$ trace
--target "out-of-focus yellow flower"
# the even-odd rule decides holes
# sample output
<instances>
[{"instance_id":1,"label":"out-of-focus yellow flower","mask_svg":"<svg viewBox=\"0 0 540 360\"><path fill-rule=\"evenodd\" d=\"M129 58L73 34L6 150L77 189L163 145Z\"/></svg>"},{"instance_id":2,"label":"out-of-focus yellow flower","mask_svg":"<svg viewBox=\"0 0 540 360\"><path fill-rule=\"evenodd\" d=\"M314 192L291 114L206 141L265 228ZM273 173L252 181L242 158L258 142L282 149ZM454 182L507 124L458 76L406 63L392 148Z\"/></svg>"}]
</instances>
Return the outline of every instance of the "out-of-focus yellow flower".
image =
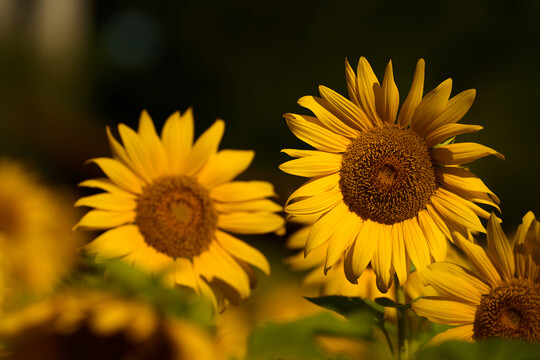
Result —
<instances>
[{"instance_id":1,"label":"out-of-focus yellow flower","mask_svg":"<svg viewBox=\"0 0 540 360\"><path fill-rule=\"evenodd\" d=\"M421 271L433 262L444 260L451 231L457 231L466 234L467 229L480 232L486 232L478 217L488 218L490 214L474 203L483 203L497 207L498 200L479 178L461 166L488 155L503 156L491 148L475 143L450 143L456 135L478 131L482 126L457 124L469 109L475 98L475 90L467 90L449 99L452 83L450 78L423 97L425 61L418 61L410 92L399 110L399 93L393 77L392 62L388 65L381 85L367 60L363 57L359 60L357 75L346 61L347 86L350 100L323 86L319 87L321 97L305 96L297 103L313 112L314 116L285 114L289 128L300 139L313 146L315 150L286 149L282 151L295 158L279 167L289 174L312 178L290 196L285 208L290 217L298 219L315 218L315 223L304 245L306 254L323 245L326 249L324 268L326 272L344 257L344 271L350 282L355 283L370 263L378 279L377 284L382 292L388 291L396 273L401 287L406 282L410 260Z\"/></svg>"},{"instance_id":2,"label":"out-of-focus yellow flower","mask_svg":"<svg viewBox=\"0 0 540 360\"><path fill-rule=\"evenodd\" d=\"M80 234L75 234L70 231L71 225L76 217L72 205L72 201L67 194L49 188L40 182L37 176L24 168L21 164L0 158L0 274L4 297L4 306L10 307L20 295L38 295L51 291L56 283L74 266L78 256L77 249L84 242Z\"/></svg>"},{"instance_id":3,"label":"out-of-focus yellow flower","mask_svg":"<svg viewBox=\"0 0 540 360\"><path fill-rule=\"evenodd\" d=\"M455 232L454 239L475 267L476 273L450 262L444 262L433 264L420 274L431 287L431 296L427 296L412 304L412 308L418 315L427 317L432 322L448 324L457 326L436 336L432 342L437 342L451 339L469 341L498 337L540 342L540 224L535 218L533 213L529 212L524 217L512 242L507 239L494 215L489 219L487 233L487 251Z\"/></svg>"},{"instance_id":4,"label":"out-of-focus yellow flower","mask_svg":"<svg viewBox=\"0 0 540 360\"><path fill-rule=\"evenodd\" d=\"M80 199L75 205L93 207L77 224L76 228L108 230L85 247L88 252L96 254L96 260L119 257L152 273L164 273L163 279L172 285L177 284L189 287L211 298L216 306L223 298L236 302L248 297L255 280L254 265L269 275L270 268L267 260L259 251L228 233L259 234L277 231L283 228L283 218L275 213L281 211L281 206L266 198L274 195L273 185L263 181L232 181L249 166L254 156L254 152L245 150L217 150L224 131L224 121L218 120L193 143L194 124L191 108L182 115L178 111L168 118L159 137L150 116L143 110L137 132L121 123L118 128L123 146L107 131L114 158L99 158L93 160L109 178L83 181L80 186L100 188L106 192Z\"/></svg>"},{"instance_id":5,"label":"out-of-focus yellow flower","mask_svg":"<svg viewBox=\"0 0 540 360\"><path fill-rule=\"evenodd\" d=\"M5 315L0 320L0 338L6 342L6 349L14 359L35 359L68 360L80 358L84 355L84 359L142 359L215 360L213 344L210 335L199 325L177 318L166 318L147 304L136 300L123 299L106 293L81 290L71 290L56 295L52 298Z\"/></svg>"}]
</instances>

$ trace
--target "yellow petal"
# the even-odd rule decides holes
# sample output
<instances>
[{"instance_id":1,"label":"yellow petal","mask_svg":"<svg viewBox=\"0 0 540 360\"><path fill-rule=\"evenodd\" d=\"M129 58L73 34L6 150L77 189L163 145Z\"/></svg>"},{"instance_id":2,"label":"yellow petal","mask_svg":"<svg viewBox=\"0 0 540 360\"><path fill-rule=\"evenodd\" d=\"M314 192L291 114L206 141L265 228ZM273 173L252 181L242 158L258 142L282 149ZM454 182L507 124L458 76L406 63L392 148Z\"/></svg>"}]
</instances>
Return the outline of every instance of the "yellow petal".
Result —
<instances>
[{"instance_id":1,"label":"yellow petal","mask_svg":"<svg viewBox=\"0 0 540 360\"><path fill-rule=\"evenodd\" d=\"M404 238L403 237L403 227L402 223L396 223L392 225L391 233L392 243L392 264L394 268L399 281L400 288L404 284L407 279L408 272L407 269L407 261Z\"/></svg>"},{"instance_id":2,"label":"yellow petal","mask_svg":"<svg viewBox=\"0 0 540 360\"><path fill-rule=\"evenodd\" d=\"M174 174L181 173L185 166L184 162L190 152L193 143L194 125L193 117L191 108L187 108L189 109L182 115L178 112L173 113L166 121L163 127L161 136L162 138L163 146L167 156L169 165L169 171Z\"/></svg>"},{"instance_id":3,"label":"yellow petal","mask_svg":"<svg viewBox=\"0 0 540 360\"><path fill-rule=\"evenodd\" d=\"M407 220L403 221L403 233L406 250L416 268L420 271L424 270L431 262L429 247L416 217Z\"/></svg>"},{"instance_id":4,"label":"yellow petal","mask_svg":"<svg viewBox=\"0 0 540 360\"><path fill-rule=\"evenodd\" d=\"M193 266L191 259L181 258L176 258L174 262L174 270L175 282L178 284L189 287L193 289L197 289L197 277L194 271Z\"/></svg>"},{"instance_id":5,"label":"yellow petal","mask_svg":"<svg viewBox=\"0 0 540 360\"><path fill-rule=\"evenodd\" d=\"M160 176L164 173L167 167L167 162L163 145L155 129L154 123L146 110L143 110L140 117L138 131L139 136L150 157L154 170L154 177Z\"/></svg>"},{"instance_id":6,"label":"yellow petal","mask_svg":"<svg viewBox=\"0 0 540 360\"><path fill-rule=\"evenodd\" d=\"M411 129L422 135L424 137L427 135L426 130L430 123L438 117L444 110L447 104L451 92L452 84L452 79L447 79L424 97L419 104L416 109L411 120Z\"/></svg>"},{"instance_id":7,"label":"yellow petal","mask_svg":"<svg viewBox=\"0 0 540 360\"><path fill-rule=\"evenodd\" d=\"M471 172L465 169L456 167L436 167L436 174L439 181L446 185L456 188L472 191L482 192L494 195L494 194L484 183L481 179Z\"/></svg>"},{"instance_id":8,"label":"yellow petal","mask_svg":"<svg viewBox=\"0 0 540 360\"><path fill-rule=\"evenodd\" d=\"M336 229L336 226L343 217L349 211L347 206L341 202L317 220L311 229L306 240L305 251L305 257L314 249L318 247L330 239Z\"/></svg>"},{"instance_id":9,"label":"yellow petal","mask_svg":"<svg viewBox=\"0 0 540 360\"><path fill-rule=\"evenodd\" d=\"M109 126L107 126L106 129L107 137L109 142L110 148L114 158L115 158L124 164L133 169L133 165L131 160L128 156L125 149L124 148L113 136Z\"/></svg>"},{"instance_id":10,"label":"yellow petal","mask_svg":"<svg viewBox=\"0 0 540 360\"><path fill-rule=\"evenodd\" d=\"M436 128L432 131L429 134L426 138L425 141L427 147L433 147L446 140L452 137L463 134L467 133L476 132L483 129L483 127L478 125L454 124L447 124Z\"/></svg>"},{"instance_id":11,"label":"yellow petal","mask_svg":"<svg viewBox=\"0 0 540 360\"><path fill-rule=\"evenodd\" d=\"M430 153L431 157L439 164L446 165L460 165L469 163L486 156L490 155L494 155L498 158L503 160L505 159L503 155L492 149L483 145L475 143L453 143L455 144L444 145L431 150Z\"/></svg>"},{"instance_id":12,"label":"yellow petal","mask_svg":"<svg viewBox=\"0 0 540 360\"><path fill-rule=\"evenodd\" d=\"M515 269L514 256L512 249L514 245L508 240L494 214L492 213L488 222L487 237L488 253L494 265L499 271L499 273L504 280L511 280L514 276Z\"/></svg>"},{"instance_id":13,"label":"yellow petal","mask_svg":"<svg viewBox=\"0 0 540 360\"><path fill-rule=\"evenodd\" d=\"M198 181L204 186L211 188L224 183L228 182L232 180L247 169L251 163L255 155L254 151L238 150L222 150L210 158L210 159L197 176Z\"/></svg>"},{"instance_id":14,"label":"yellow petal","mask_svg":"<svg viewBox=\"0 0 540 360\"><path fill-rule=\"evenodd\" d=\"M376 105L377 105L378 114L384 122L391 124L395 123L399 105L399 94L398 89L394 81L392 65L390 60L385 71L385 76L383 81L382 88L381 96L378 100Z\"/></svg>"},{"instance_id":15,"label":"yellow petal","mask_svg":"<svg viewBox=\"0 0 540 360\"><path fill-rule=\"evenodd\" d=\"M102 259L110 259L122 256L138 250L140 247L145 245L144 239L138 230L136 225L125 225L107 231L99 236L83 247L84 251L90 254L97 254L96 260L98 261Z\"/></svg>"},{"instance_id":16,"label":"yellow petal","mask_svg":"<svg viewBox=\"0 0 540 360\"><path fill-rule=\"evenodd\" d=\"M304 227L296 231L290 235L287 239L285 247L288 249L300 249L305 247L305 245L308 235L311 230L311 226L304 226Z\"/></svg>"},{"instance_id":17,"label":"yellow petal","mask_svg":"<svg viewBox=\"0 0 540 360\"><path fill-rule=\"evenodd\" d=\"M137 251L130 253L125 256L124 260L136 267L148 273L163 276L173 272L174 270L174 259L158 251L151 246L145 246L140 247ZM171 280L170 286L174 285Z\"/></svg>"},{"instance_id":18,"label":"yellow petal","mask_svg":"<svg viewBox=\"0 0 540 360\"><path fill-rule=\"evenodd\" d=\"M474 322L476 307L456 301L438 299L422 298L410 305L418 315L426 317L431 321L437 323L453 325L466 325Z\"/></svg>"},{"instance_id":19,"label":"yellow petal","mask_svg":"<svg viewBox=\"0 0 540 360\"><path fill-rule=\"evenodd\" d=\"M345 137L326 129L312 121L308 121L309 117L293 114L285 114L284 116L290 129L296 137L317 149L322 151L338 153L345 152L350 141L350 140Z\"/></svg>"},{"instance_id":20,"label":"yellow petal","mask_svg":"<svg viewBox=\"0 0 540 360\"><path fill-rule=\"evenodd\" d=\"M539 279L540 273L540 223L535 219L534 215L530 210L523 218L515 236L514 242L515 241L514 249L517 271L519 278L535 279Z\"/></svg>"},{"instance_id":21,"label":"yellow petal","mask_svg":"<svg viewBox=\"0 0 540 360\"><path fill-rule=\"evenodd\" d=\"M287 206L291 201L299 198L306 197L314 196L320 194L330 191L338 186L340 178L339 172L331 175L323 176L318 178L314 178L307 182L292 193L286 203Z\"/></svg>"},{"instance_id":22,"label":"yellow petal","mask_svg":"<svg viewBox=\"0 0 540 360\"><path fill-rule=\"evenodd\" d=\"M222 203L214 202L214 209L220 213L226 213L238 211L255 211L278 212L283 211L283 207L280 205L270 200L266 199L259 200L255 200L242 202L232 202Z\"/></svg>"},{"instance_id":23,"label":"yellow petal","mask_svg":"<svg viewBox=\"0 0 540 360\"><path fill-rule=\"evenodd\" d=\"M136 175L123 164L116 160L109 158L96 158L89 161L96 163L102 170L107 176L110 179L116 184L125 190L135 194L140 194L142 190L143 183Z\"/></svg>"},{"instance_id":24,"label":"yellow petal","mask_svg":"<svg viewBox=\"0 0 540 360\"><path fill-rule=\"evenodd\" d=\"M453 237L455 242L465 254L479 272L482 279L493 287L495 287L502 281L496 269L484 251L481 247L464 238L461 234L454 232Z\"/></svg>"},{"instance_id":25,"label":"yellow petal","mask_svg":"<svg viewBox=\"0 0 540 360\"><path fill-rule=\"evenodd\" d=\"M402 106L399 112L398 119L398 123L400 127L404 127L410 124L414 113L419 103L421 102L423 94L425 67L425 62L423 59L419 59L416 66L415 72L412 83L409 93Z\"/></svg>"},{"instance_id":26,"label":"yellow petal","mask_svg":"<svg viewBox=\"0 0 540 360\"><path fill-rule=\"evenodd\" d=\"M455 327L438 334L429 341L428 345L435 345L447 341L452 341L473 342L474 324L470 324L468 325L464 325Z\"/></svg>"},{"instance_id":27,"label":"yellow petal","mask_svg":"<svg viewBox=\"0 0 540 360\"><path fill-rule=\"evenodd\" d=\"M436 118L426 127L425 134L427 134L444 125L451 124L458 122L468 111L472 105L474 101L476 93L475 89L471 89L462 92L450 99L442 113Z\"/></svg>"},{"instance_id":28,"label":"yellow petal","mask_svg":"<svg viewBox=\"0 0 540 360\"><path fill-rule=\"evenodd\" d=\"M328 109L334 113L343 121L352 128L359 130L366 131L373 126L365 113L355 104L342 96L333 90L324 86L319 86L319 90L323 99L327 100Z\"/></svg>"},{"instance_id":29,"label":"yellow petal","mask_svg":"<svg viewBox=\"0 0 540 360\"><path fill-rule=\"evenodd\" d=\"M323 155L312 156L300 158L288 161L280 165L279 168L286 173L299 176L309 177L329 175L340 171L342 156L339 154L322 153Z\"/></svg>"},{"instance_id":30,"label":"yellow petal","mask_svg":"<svg viewBox=\"0 0 540 360\"><path fill-rule=\"evenodd\" d=\"M77 185L81 187L97 188L118 196L123 198L132 199L136 199L136 196L132 193L126 191L114 184L108 179L104 178L100 178L96 179L91 179L83 181Z\"/></svg>"},{"instance_id":31,"label":"yellow petal","mask_svg":"<svg viewBox=\"0 0 540 360\"><path fill-rule=\"evenodd\" d=\"M96 210L91 210L83 216L79 222L73 227L73 231L79 228L90 230L101 230L113 228L124 224L131 223L135 221L135 211L125 211L119 212Z\"/></svg>"},{"instance_id":32,"label":"yellow petal","mask_svg":"<svg viewBox=\"0 0 540 360\"><path fill-rule=\"evenodd\" d=\"M275 196L274 188L271 183L264 181L235 181L216 186L210 190L210 196L213 200L225 202L248 201L260 199L268 197Z\"/></svg>"},{"instance_id":33,"label":"yellow petal","mask_svg":"<svg viewBox=\"0 0 540 360\"><path fill-rule=\"evenodd\" d=\"M214 124L203 133L196 141L186 159L185 170L186 174L191 175L196 174L208 161L212 156L216 153L224 132L225 123L221 120L217 120Z\"/></svg>"},{"instance_id":34,"label":"yellow petal","mask_svg":"<svg viewBox=\"0 0 540 360\"><path fill-rule=\"evenodd\" d=\"M382 293L386 293L392 284L394 272L392 268L392 259L393 253L391 232L391 226L382 224L380 224L379 227L378 238L374 237L373 239L377 244L371 264L374 272L377 276L377 286Z\"/></svg>"},{"instance_id":35,"label":"yellow petal","mask_svg":"<svg viewBox=\"0 0 540 360\"><path fill-rule=\"evenodd\" d=\"M236 258L244 261L258 268L268 276L270 276L270 264L264 255L256 249L244 242L224 232L218 230L216 233L216 239L226 251Z\"/></svg>"},{"instance_id":36,"label":"yellow petal","mask_svg":"<svg viewBox=\"0 0 540 360\"><path fill-rule=\"evenodd\" d=\"M463 199L456 195L440 187L435 194L431 197L431 201L435 209L450 222L456 223L464 226L472 230L485 233L486 232L477 215L465 204Z\"/></svg>"},{"instance_id":37,"label":"yellow petal","mask_svg":"<svg viewBox=\"0 0 540 360\"><path fill-rule=\"evenodd\" d=\"M359 132L348 125L343 120L339 118L328 109L333 107L327 100L321 98L310 96L304 96L297 101L299 105L312 111L323 126L334 133L341 135L348 138L353 139L358 136Z\"/></svg>"},{"instance_id":38,"label":"yellow petal","mask_svg":"<svg viewBox=\"0 0 540 360\"><path fill-rule=\"evenodd\" d=\"M138 135L134 130L123 124L119 124L118 129L127 154L131 161L131 164L134 170L147 182L149 182L157 176L154 168L154 164L146 148Z\"/></svg>"},{"instance_id":39,"label":"yellow petal","mask_svg":"<svg viewBox=\"0 0 540 360\"><path fill-rule=\"evenodd\" d=\"M355 75L354 71L347 60L345 58L345 62L346 80L348 93L351 100L355 105L360 106L360 102L358 96L358 87L356 73Z\"/></svg>"},{"instance_id":40,"label":"yellow petal","mask_svg":"<svg viewBox=\"0 0 540 360\"><path fill-rule=\"evenodd\" d=\"M483 293L480 292L478 288L469 282L468 279L471 275L466 273L465 270L454 264L446 263L444 267L440 267L439 263L434 263L429 266L428 270L422 272L422 276L425 281L429 285L441 295L450 300L469 304L477 307L480 303Z\"/></svg>"},{"instance_id":41,"label":"yellow petal","mask_svg":"<svg viewBox=\"0 0 540 360\"><path fill-rule=\"evenodd\" d=\"M345 262L345 272L348 279L351 283L358 283L356 282L372 259L376 246L378 246L377 242L379 239L378 235L381 225L370 220L365 220L363 226L358 235L355 241L348 251Z\"/></svg>"},{"instance_id":42,"label":"yellow petal","mask_svg":"<svg viewBox=\"0 0 540 360\"><path fill-rule=\"evenodd\" d=\"M82 206L93 207L97 209L103 210L114 211L132 211L136 209L136 200L108 193L101 193L81 198L73 205L77 207Z\"/></svg>"},{"instance_id":43,"label":"yellow petal","mask_svg":"<svg viewBox=\"0 0 540 360\"><path fill-rule=\"evenodd\" d=\"M218 227L231 232L242 234L262 234L276 231L284 225L284 219L277 214L265 212L234 212L236 213L224 214L218 214Z\"/></svg>"},{"instance_id":44,"label":"yellow petal","mask_svg":"<svg viewBox=\"0 0 540 360\"><path fill-rule=\"evenodd\" d=\"M442 218L441 216L435 209L431 204L427 204L426 209L432 219L438 227L440 231L444 234L447 239L452 239L451 233L446 223Z\"/></svg>"},{"instance_id":45,"label":"yellow petal","mask_svg":"<svg viewBox=\"0 0 540 360\"><path fill-rule=\"evenodd\" d=\"M436 224L430 216L427 210L423 210L418 213L418 218L419 224L423 232L427 242L430 253L434 260L435 261L442 261L446 258L447 248L447 243L446 239L444 235Z\"/></svg>"},{"instance_id":46,"label":"yellow petal","mask_svg":"<svg viewBox=\"0 0 540 360\"><path fill-rule=\"evenodd\" d=\"M345 251L357 237L362 226L362 221L354 212L348 212L338 221L337 227L328 244L325 263L324 267L325 273L343 256Z\"/></svg>"},{"instance_id":47,"label":"yellow petal","mask_svg":"<svg viewBox=\"0 0 540 360\"><path fill-rule=\"evenodd\" d=\"M375 125L382 125L382 122L377 113L376 108L375 94L374 89L380 89L379 83L368 61L362 56L359 61L357 70L358 88L358 97L360 101L360 104L363 110Z\"/></svg>"},{"instance_id":48,"label":"yellow petal","mask_svg":"<svg viewBox=\"0 0 540 360\"><path fill-rule=\"evenodd\" d=\"M285 207L285 211L290 214L295 215L306 215L318 212L325 212L334 207L337 203L342 201L343 197L341 193L337 187L332 190L309 197L303 199L289 204Z\"/></svg>"}]
</instances>

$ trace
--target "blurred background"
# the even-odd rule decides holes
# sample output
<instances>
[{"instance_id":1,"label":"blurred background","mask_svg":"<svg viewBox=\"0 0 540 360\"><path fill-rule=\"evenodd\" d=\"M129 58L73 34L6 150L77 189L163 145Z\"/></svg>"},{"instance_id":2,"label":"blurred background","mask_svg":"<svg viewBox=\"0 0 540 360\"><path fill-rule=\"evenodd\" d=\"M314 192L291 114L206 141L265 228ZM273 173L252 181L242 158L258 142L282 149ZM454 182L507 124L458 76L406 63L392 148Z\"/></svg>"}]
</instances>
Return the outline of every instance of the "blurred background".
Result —
<instances>
[{"instance_id":1,"label":"blurred background","mask_svg":"<svg viewBox=\"0 0 540 360\"><path fill-rule=\"evenodd\" d=\"M344 59L348 58L354 69L360 56L366 56L381 81L387 61L391 58L402 102L408 92L417 59L426 59L426 93L447 78L453 77L453 95L470 88L478 89L476 101L462 123L484 125L484 131L458 140L478 142L497 149L507 157L505 162L489 157L473 163L471 167L501 199L505 230L513 231L527 210L533 210L540 216L538 182L538 105L540 76L539 29L540 1L461 0L446 2L421 1L402 3L383 1L232 1L228 2L162 1L0 0L0 154L30 162L49 182L73 188L84 179L101 175L96 166L83 164L87 159L109 155L104 126L125 123L136 128L142 108L149 111L159 129L172 112L194 107L197 136L219 117L226 121L226 131L221 148L256 149L254 164L241 178L267 180L274 183L281 202L305 180L279 172L278 165L289 158L279 151L283 148L308 148L290 133L282 116L286 112L308 113L295 103L303 95L318 95L318 85L325 85L345 95ZM280 248L284 240L268 238L256 240L260 247Z\"/></svg>"}]
</instances>

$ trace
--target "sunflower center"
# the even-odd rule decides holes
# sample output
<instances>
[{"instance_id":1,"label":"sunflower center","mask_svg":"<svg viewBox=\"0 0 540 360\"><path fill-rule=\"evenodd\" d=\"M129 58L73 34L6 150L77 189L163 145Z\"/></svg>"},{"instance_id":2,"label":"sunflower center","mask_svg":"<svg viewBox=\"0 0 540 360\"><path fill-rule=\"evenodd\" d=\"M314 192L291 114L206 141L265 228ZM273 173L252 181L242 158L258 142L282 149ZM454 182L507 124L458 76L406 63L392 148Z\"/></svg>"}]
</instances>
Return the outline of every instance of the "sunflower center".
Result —
<instances>
[{"instance_id":1,"label":"sunflower center","mask_svg":"<svg viewBox=\"0 0 540 360\"><path fill-rule=\"evenodd\" d=\"M499 337L511 339L520 339L535 342L540 342L540 292L540 284L531 281L527 279L514 279L505 282L495 288L488 294L483 297L476 311L473 329L473 339L477 340L494 337Z\"/></svg>"},{"instance_id":2,"label":"sunflower center","mask_svg":"<svg viewBox=\"0 0 540 360\"><path fill-rule=\"evenodd\" d=\"M158 251L174 258L178 257L191 258L200 254L207 249L213 238L217 225L217 214L210 199L208 191L191 178L183 176L163 177L144 188L137 201L136 217L135 221L146 243Z\"/></svg>"},{"instance_id":3,"label":"sunflower center","mask_svg":"<svg viewBox=\"0 0 540 360\"><path fill-rule=\"evenodd\" d=\"M417 215L419 211L425 208L436 188L436 183L434 169L427 146L419 135L410 130L387 125L388 126L373 128L363 133L350 143L342 158L339 184L345 203L351 211L363 218L386 224L392 224L409 219Z\"/></svg>"}]
</instances>

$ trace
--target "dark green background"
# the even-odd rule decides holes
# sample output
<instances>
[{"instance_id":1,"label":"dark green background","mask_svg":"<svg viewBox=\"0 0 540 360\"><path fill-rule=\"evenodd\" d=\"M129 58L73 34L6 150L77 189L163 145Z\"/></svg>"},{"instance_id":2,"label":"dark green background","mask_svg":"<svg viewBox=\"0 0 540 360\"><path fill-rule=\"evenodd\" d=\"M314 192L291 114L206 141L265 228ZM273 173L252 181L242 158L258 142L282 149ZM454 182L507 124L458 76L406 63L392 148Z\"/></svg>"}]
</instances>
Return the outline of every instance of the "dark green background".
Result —
<instances>
[{"instance_id":1,"label":"dark green background","mask_svg":"<svg viewBox=\"0 0 540 360\"><path fill-rule=\"evenodd\" d=\"M290 133L282 116L286 112L308 113L295 103L302 95L317 95L317 86L323 84L345 95L344 59L348 58L355 68L360 55L367 57L381 81L387 61L392 58L397 85L403 102L410 85L416 62L420 56L426 60L426 93L449 76L455 81L453 95L470 88L477 89L477 100L462 122L485 126L483 132L463 137L457 141L475 141L497 149L507 157L505 162L492 158L479 160L470 166L502 200L504 227L510 232L528 209L540 214L537 174L539 152L538 148L539 46L540 35L537 23L540 13L540 1L429 1L403 2L369 1L222 1L200 2L168 1L86 1L76 23L84 30L76 45L67 50L67 55L44 55L38 46L40 29L35 20L43 1L14 1L10 24L0 31L0 154L23 158L36 164L49 180L74 186L80 180L100 174L93 165L82 165L88 158L108 155L104 127L122 122L136 127L140 111L147 108L159 128L172 111L194 107L197 136L219 116L227 122L222 148L256 149L254 165L241 177L245 179L264 179L274 182L282 202L303 180L280 172L277 166L289 158L278 151L283 148L308 148Z\"/></svg>"}]
</instances>

